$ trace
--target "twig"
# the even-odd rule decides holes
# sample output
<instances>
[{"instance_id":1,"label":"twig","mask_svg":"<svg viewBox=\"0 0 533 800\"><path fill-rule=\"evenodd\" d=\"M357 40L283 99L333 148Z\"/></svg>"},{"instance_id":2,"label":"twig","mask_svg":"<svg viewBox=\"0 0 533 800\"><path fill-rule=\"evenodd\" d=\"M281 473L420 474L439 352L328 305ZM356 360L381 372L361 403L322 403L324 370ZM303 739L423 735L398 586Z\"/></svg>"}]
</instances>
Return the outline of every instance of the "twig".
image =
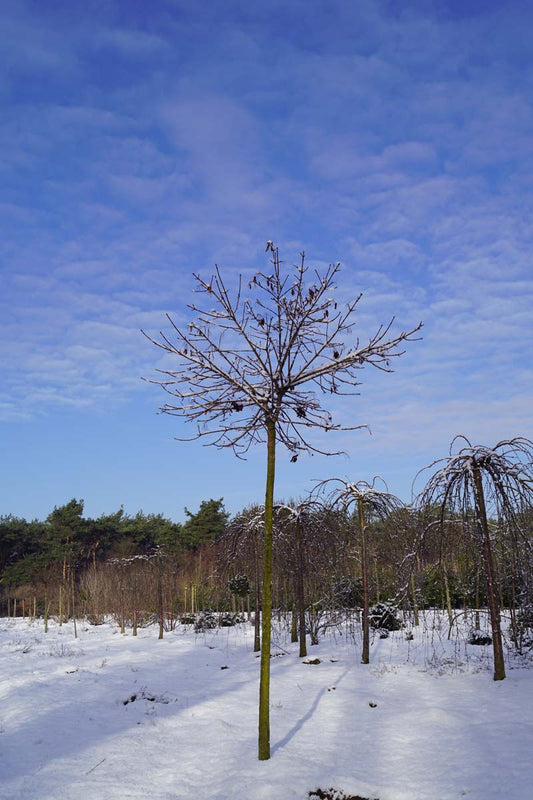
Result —
<instances>
[{"instance_id":1,"label":"twig","mask_svg":"<svg viewBox=\"0 0 533 800\"><path fill-rule=\"evenodd\" d=\"M85 773L87 775L91 773L107 759L105 758L104 758L89 770Z\"/></svg>"}]
</instances>

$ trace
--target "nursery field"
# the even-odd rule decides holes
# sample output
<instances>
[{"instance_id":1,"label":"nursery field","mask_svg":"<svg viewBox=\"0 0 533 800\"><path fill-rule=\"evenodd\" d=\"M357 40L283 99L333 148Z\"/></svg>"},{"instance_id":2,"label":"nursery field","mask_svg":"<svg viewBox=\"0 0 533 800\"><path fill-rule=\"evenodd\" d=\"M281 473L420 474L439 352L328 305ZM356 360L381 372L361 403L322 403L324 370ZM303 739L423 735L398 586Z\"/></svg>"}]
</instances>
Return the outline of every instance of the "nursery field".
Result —
<instances>
[{"instance_id":1,"label":"nursery field","mask_svg":"<svg viewBox=\"0 0 533 800\"><path fill-rule=\"evenodd\" d=\"M122 634L112 621L95 627L79 621L75 639L72 622L60 626L51 620L46 634L42 620L0 619L1 704L0 735L0 799L5 800L258 800L305 800L313 790L334 787L345 794L386 800L527 800L533 783L533 664L525 657L506 653L507 679L492 681L492 647L466 644L468 620L448 638L447 616L426 612L417 628L408 626L383 638L373 633L369 666L360 664L360 630L346 623L328 629L303 661L283 624L276 621L272 647L271 718L272 759L257 761L257 707L259 660L253 649L253 627L248 623L196 633L192 626L179 625L159 640L157 626L140 629L137 637Z\"/></svg>"}]
</instances>

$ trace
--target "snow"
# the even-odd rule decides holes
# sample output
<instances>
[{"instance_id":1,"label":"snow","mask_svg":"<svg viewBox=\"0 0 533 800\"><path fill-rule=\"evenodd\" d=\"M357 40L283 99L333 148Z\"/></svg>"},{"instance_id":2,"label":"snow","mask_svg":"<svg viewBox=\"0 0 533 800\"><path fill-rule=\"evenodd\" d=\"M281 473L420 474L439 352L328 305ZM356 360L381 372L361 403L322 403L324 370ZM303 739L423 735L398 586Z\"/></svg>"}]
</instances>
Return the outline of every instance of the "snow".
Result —
<instances>
[{"instance_id":1,"label":"snow","mask_svg":"<svg viewBox=\"0 0 533 800\"><path fill-rule=\"evenodd\" d=\"M360 634L349 627L331 629L302 661L283 627L275 630L271 682L271 724L272 758L264 763L256 760L257 706L259 659L253 651L253 627L248 623L198 634L181 624L158 641L156 625L123 636L113 622L95 627L78 621L78 639L74 638L73 625L52 623L47 634L41 621L0 619L0 751L0 799L5 800L174 800L185 798L200 800L305 800L312 789L333 787L378 800L525 800L531 796L533 736L533 666L508 655L506 680L493 682L491 648L467 645L464 630L448 639L445 617L431 612L408 640L405 629L372 641L370 666L360 664ZM319 658L320 664L304 663Z\"/></svg>"}]
</instances>

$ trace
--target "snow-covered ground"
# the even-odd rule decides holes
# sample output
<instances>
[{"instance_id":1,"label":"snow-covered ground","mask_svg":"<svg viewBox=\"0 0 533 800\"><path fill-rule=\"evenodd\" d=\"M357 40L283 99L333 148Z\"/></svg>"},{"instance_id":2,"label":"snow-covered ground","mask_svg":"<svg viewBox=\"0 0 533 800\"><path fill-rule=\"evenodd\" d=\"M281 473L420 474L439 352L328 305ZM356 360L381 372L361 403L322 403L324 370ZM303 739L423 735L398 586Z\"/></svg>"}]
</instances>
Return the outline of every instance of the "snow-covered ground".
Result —
<instances>
[{"instance_id":1,"label":"snow-covered ground","mask_svg":"<svg viewBox=\"0 0 533 800\"><path fill-rule=\"evenodd\" d=\"M0 797L4 800L175 800L185 798L197 800L305 800L310 790L334 786L348 793L381 800L527 800L533 796L533 667L508 660L508 678L498 683L491 679L491 648L470 646L454 634L448 642L446 618L429 614L409 642L405 629L373 641L370 666L360 665L360 645L347 631L331 630L310 652L308 660L320 659L320 664L304 664L283 630L274 636L271 690L272 760L260 763L256 758L258 658L253 652L253 629L247 624L197 634L182 625L159 641L155 626L122 636L115 624L92 626L78 622L78 638L74 639L72 623L61 627L51 622L47 635L42 622L0 619Z\"/></svg>"}]
</instances>

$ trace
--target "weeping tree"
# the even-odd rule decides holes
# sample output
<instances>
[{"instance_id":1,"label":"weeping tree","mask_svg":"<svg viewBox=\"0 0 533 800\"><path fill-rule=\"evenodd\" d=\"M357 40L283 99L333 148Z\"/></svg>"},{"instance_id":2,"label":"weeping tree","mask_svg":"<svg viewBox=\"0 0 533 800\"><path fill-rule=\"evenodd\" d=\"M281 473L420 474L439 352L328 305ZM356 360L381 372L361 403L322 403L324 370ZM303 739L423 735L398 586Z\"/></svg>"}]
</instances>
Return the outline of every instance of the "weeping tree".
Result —
<instances>
[{"instance_id":1,"label":"weeping tree","mask_svg":"<svg viewBox=\"0 0 533 800\"><path fill-rule=\"evenodd\" d=\"M319 484L319 489L331 488L328 499L334 506L339 506L347 513L352 512L356 517L359 540L363 604L362 613L362 631L363 635L362 664L369 664L369 587L368 544L367 525L370 517L378 517L384 520L388 515L402 507L402 502L395 496L376 487L376 482L379 478L374 478L371 484L363 480L354 483L338 478L333 478Z\"/></svg>"},{"instance_id":2,"label":"weeping tree","mask_svg":"<svg viewBox=\"0 0 533 800\"><path fill-rule=\"evenodd\" d=\"M239 564L239 569L247 570L253 577L254 603L254 652L259 652L261 648L260 621L260 578L262 554L260 550L260 540L264 527L264 510L262 506L255 506L245 509L239 514L232 518L227 526L224 534L218 542L218 559L220 564L219 569L228 579L235 570L235 565Z\"/></svg>"},{"instance_id":3,"label":"weeping tree","mask_svg":"<svg viewBox=\"0 0 533 800\"><path fill-rule=\"evenodd\" d=\"M285 573L289 573L293 585L294 603L297 639L299 643L299 657L307 657L306 631L306 572L318 572L317 556L326 557L332 554L328 552L333 539L326 510L323 504L311 498L298 502L276 503L274 507L274 522L277 534L277 551L284 568Z\"/></svg>"},{"instance_id":4,"label":"weeping tree","mask_svg":"<svg viewBox=\"0 0 533 800\"><path fill-rule=\"evenodd\" d=\"M533 442L521 437L500 441L493 449L483 446L472 446L468 439L461 435L453 439L448 457L436 461L423 470L438 467L419 496L418 506L425 507L435 504L439 507L441 531L449 511L460 511L466 523L462 529L466 532L473 531L475 545L483 566L491 625L494 661L494 680L505 679L505 670L502 641L498 583L493 554L493 537L489 523L490 515L505 523L505 528L511 537L522 536L529 547L527 535L523 532L521 523L522 513L533 502ZM466 443L457 453L453 452L456 442Z\"/></svg>"},{"instance_id":5,"label":"weeping tree","mask_svg":"<svg viewBox=\"0 0 533 800\"><path fill-rule=\"evenodd\" d=\"M210 281L195 275L196 291L205 297L205 307L193 303L188 307L195 316L186 329L180 329L168 314L169 332L148 340L177 361L175 368L159 370L161 377L150 382L159 384L172 398L160 411L185 419L195 427L191 439L202 439L218 448L229 448L242 459L253 444L266 444L267 460L264 517L264 544L258 753L261 760L270 758L270 673L272 534L276 455L278 444L286 447L294 463L302 451L334 454L311 443L308 435L313 431L354 430L363 426L344 426L334 421L319 399L321 394L356 394L359 371L367 365L391 372L391 360L403 354L402 344L415 338L422 324L390 337L392 322L379 328L365 343L353 338L352 329L361 295L341 307L333 297L340 264L331 265L322 273L310 272L302 252L299 263L288 270L281 263L277 247L269 241L266 248L272 259L268 270L258 272L244 285L241 278L234 292L230 292L217 265Z\"/></svg>"}]
</instances>

